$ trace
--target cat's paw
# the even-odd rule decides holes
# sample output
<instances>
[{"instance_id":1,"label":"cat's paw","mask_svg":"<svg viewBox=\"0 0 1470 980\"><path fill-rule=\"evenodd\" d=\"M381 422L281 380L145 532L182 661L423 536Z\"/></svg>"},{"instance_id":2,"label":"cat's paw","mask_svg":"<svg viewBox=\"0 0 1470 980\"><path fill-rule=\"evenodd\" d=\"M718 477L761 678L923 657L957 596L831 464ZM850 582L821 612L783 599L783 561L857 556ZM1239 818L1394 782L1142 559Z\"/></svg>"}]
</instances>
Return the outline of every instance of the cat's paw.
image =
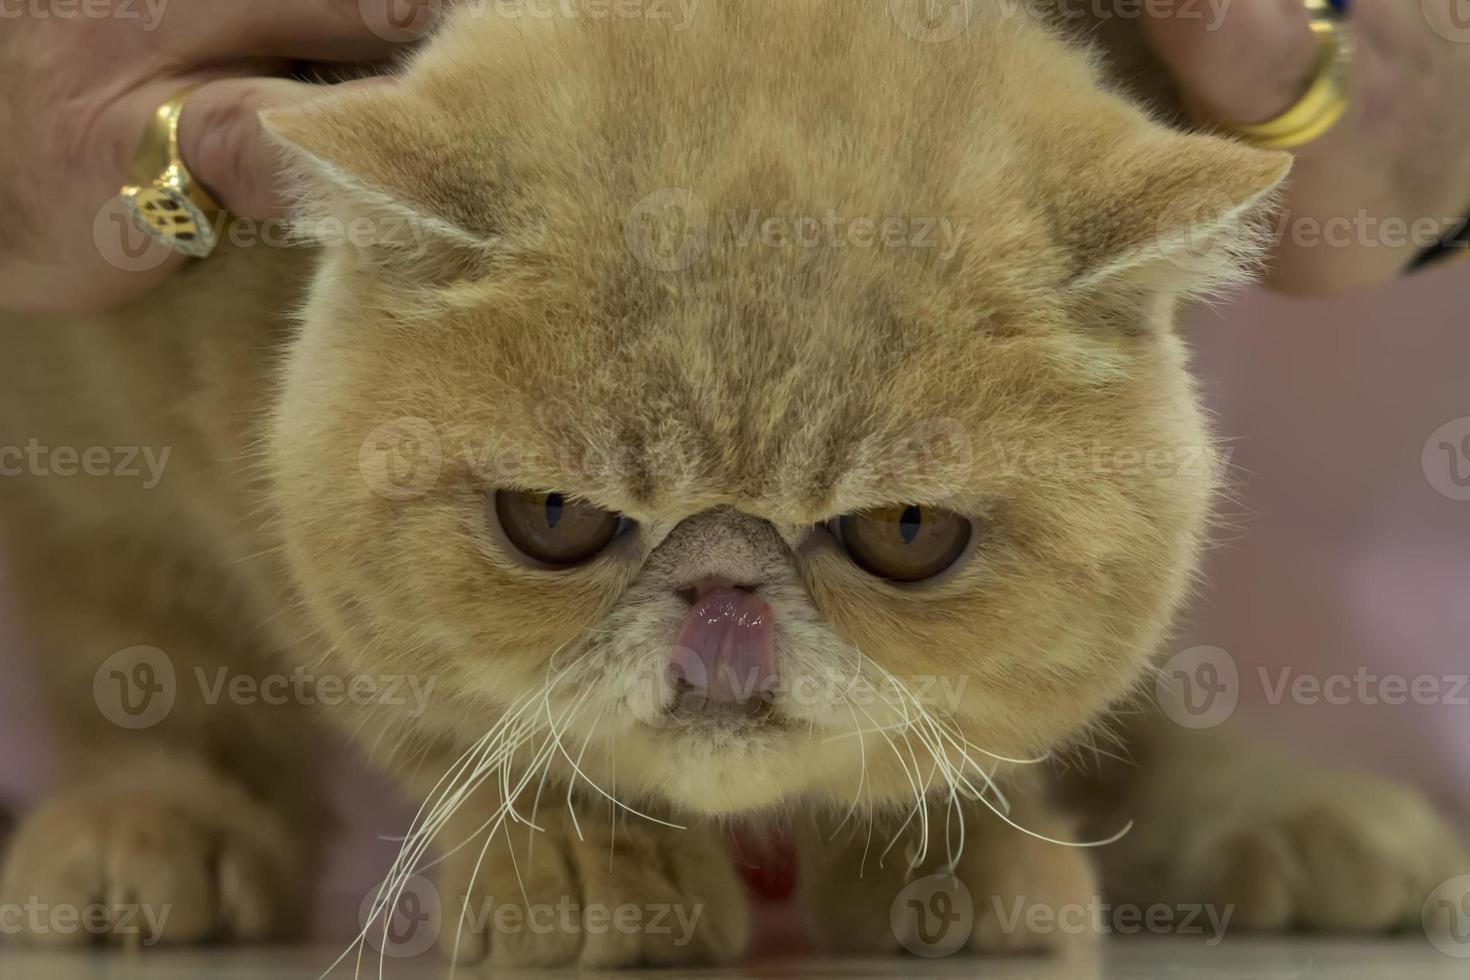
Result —
<instances>
[{"instance_id":1,"label":"cat's paw","mask_svg":"<svg viewBox=\"0 0 1470 980\"><path fill-rule=\"evenodd\" d=\"M800 864L803 894L818 938L826 948L843 953L888 954L906 951L924 956L941 956L964 950L984 955L1064 952L1096 943L1098 932L1089 911L1096 906L1098 889L1091 859L1084 850L1041 841L1006 826L987 811L976 809L968 817L965 843L951 874L942 820L935 820L935 835L926 854L918 854L915 847L895 848L879 865L877 857L889 840L879 835L869 845L865 831L833 840L812 831L802 841ZM1025 815L1026 827L1062 839L1072 832L1068 822L1037 809Z\"/></svg>"},{"instance_id":2,"label":"cat's paw","mask_svg":"<svg viewBox=\"0 0 1470 980\"><path fill-rule=\"evenodd\" d=\"M188 769L175 773L173 781L152 779L134 786L123 776L58 794L27 817L11 840L0 879L0 902L24 912L17 918L21 939L41 945L74 946L104 941L147 946L224 939L257 940L291 933L299 922L302 871L291 839L278 817L223 780Z\"/></svg>"},{"instance_id":3,"label":"cat's paw","mask_svg":"<svg viewBox=\"0 0 1470 980\"><path fill-rule=\"evenodd\" d=\"M1341 932L1378 932L1419 925L1424 900L1442 881L1470 871L1470 857L1425 796L1376 778L1343 773L1305 787L1300 794L1246 822L1230 821L1205 829L1182 857L1181 872L1190 889L1217 907L1233 909L1233 927L1251 930L1285 930L1299 928Z\"/></svg>"},{"instance_id":4,"label":"cat's paw","mask_svg":"<svg viewBox=\"0 0 1470 980\"><path fill-rule=\"evenodd\" d=\"M602 968L728 963L743 954L749 935L748 899L722 835L713 830L668 828L619 814L615 834L606 812L593 809L581 819L580 831L557 820L542 832L519 828L509 837L499 833L482 855L479 841L446 857L437 880L445 926L440 933L441 948L460 964L484 963L489 969L570 966Z\"/></svg>"},{"instance_id":5,"label":"cat's paw","mask_svg":"<svg viewBox=\"0 0 1470 980\"><path fill-rule=\"evenodd\" d=\"M1067 952L1094 944L1100 936L1091 910L1097 906L1099 888L1092 860L1084 849L1049 843L1011 830L1007 840L995 841L960 865L970 880L975 924L968 942L969 948L983 954L1052 953Z\"/></svg>"}]
</instances>

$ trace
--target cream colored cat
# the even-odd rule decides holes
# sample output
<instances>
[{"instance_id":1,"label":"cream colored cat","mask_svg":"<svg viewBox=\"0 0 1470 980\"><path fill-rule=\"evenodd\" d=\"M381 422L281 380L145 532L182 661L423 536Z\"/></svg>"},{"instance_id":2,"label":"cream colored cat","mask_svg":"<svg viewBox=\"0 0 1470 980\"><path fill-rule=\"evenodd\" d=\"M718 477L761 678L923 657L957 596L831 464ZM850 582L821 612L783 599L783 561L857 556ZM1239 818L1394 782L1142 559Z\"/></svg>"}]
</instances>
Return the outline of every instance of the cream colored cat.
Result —
<instances>
[{"instance_id":1,"label":"cream colored cat","mask_svg":"<svg viewBox=\"0 0 1470 980\"><path fill-rule=\"evenodd\" d=\"M260 938L298 930L323 830L311 732L318 713L360 742L426 805L409 845L436 837L447 949L467 963L616 965L732 960L748 943L747 899L724 844L728 820L789 820L798 831L802 897L822 937L838 949L898 949L889 911L906 882L951 865L976 899L975 950L1052 947L1074 937L1005 922L1000 907L1088 902L1099 889L1089 852L1022 834L1079 842L1135 831L1104 853L1111 892L1152 901L1235 903L1237 924L1382 930L1413 919L1433 884L1466 866L1464 853L1421 798L1390 786L1163 730L1134 738L1141 765L1071 789L1025 760L1083 744L1141 684L1194 570L1217 477L1173 318L1180 300L1236 278L1253 254L1252 221L1289 169L1286 157L1166 129L1106 86L1092 60L1016 8L977 4L967 25L926 20L920 1L748 0L700 4L688 20L658 15L665 5L573 6L581 15L511 19L500 5L469 5L395 83L271 117L302 190L302 229L319 249L225 248L132 308L89 320L4 320L3 445L170 449L157 486L117 474L1 480L9 558L66 760L66 779L17 834L4 867L3 901L130 901L173 909L163 939ZM525 903L699 908L693 934L511 929L457 913L466 897ZM219 674L264 682L302 665L319 681L414 677L427 703L369 695L327 709L299 694L273 706L210 686Z\"/></svg>"}]
</instances>

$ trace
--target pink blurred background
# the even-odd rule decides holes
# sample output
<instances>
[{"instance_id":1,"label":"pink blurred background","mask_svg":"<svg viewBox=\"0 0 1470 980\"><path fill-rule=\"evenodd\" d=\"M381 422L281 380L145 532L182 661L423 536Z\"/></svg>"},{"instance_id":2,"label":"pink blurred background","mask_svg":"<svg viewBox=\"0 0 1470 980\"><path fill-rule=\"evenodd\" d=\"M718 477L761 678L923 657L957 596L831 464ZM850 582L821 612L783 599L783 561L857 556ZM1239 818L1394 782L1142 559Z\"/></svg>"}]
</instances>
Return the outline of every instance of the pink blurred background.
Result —
<instances>
[{"instance_id":1,"label":"pink blurred background","mask_svg":"<svg viewBox=\"0 0 1470 980\"><path fill-rule=\"evenodd\" d=\"M1271 704L1257 669L1266 667L1274 685L1282 668L1321 677L1356 673L1443 678L1440 691L1453 694L1453 676L1470 672L1470 498L1469 486L1470 462L1470 262L1461 260L1373 293L1328 301L1294 300L1253 290L1226 307L1198 312L1188 329L1199 355L1199 372L1222 434L1235 440L1234 466L1240 502L1226 507L1231 527L1209 559L1207 583L1173 648L1207 645L1226 649L1240 667L1242 712L1258 725L1321 755L1391 772L1429 788L1464 832L1470 824L1470 688L1453 704ZM398 848L387 839L407 826L407 812L386 782L355 763L329 769L343 823L320 902L325 932L341 933ZM44 786L49 767L43 721L36 713L18 637L7 634L8 615L0 614L0 797L22 806ZM1454 420L1465 420L1459 430L1439 431Z\"/></svg>"}]
</instances>

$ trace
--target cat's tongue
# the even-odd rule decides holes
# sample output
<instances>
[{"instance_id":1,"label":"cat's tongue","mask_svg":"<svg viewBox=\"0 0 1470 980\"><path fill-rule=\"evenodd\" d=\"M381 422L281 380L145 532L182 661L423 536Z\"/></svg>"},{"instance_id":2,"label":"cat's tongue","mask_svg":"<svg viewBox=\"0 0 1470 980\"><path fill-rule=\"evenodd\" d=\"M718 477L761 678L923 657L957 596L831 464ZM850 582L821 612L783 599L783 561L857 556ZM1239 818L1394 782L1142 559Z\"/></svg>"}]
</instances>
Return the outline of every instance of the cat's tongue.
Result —
<instances>
[{"instance_id":1,"label":"cat's tongue","mask_svg":"<svg viewBox=\"0 0 1470 980\"><path fill-rule=\"evenodd\" d=\"M698 702L754 706L761 703L778 682L774 653L772 614L769 604L753 594L736 588L718 588L699 595L686 617L671 656L671 673L680 686L681 707L698 707Z\"/></svg>"}]
</instances>

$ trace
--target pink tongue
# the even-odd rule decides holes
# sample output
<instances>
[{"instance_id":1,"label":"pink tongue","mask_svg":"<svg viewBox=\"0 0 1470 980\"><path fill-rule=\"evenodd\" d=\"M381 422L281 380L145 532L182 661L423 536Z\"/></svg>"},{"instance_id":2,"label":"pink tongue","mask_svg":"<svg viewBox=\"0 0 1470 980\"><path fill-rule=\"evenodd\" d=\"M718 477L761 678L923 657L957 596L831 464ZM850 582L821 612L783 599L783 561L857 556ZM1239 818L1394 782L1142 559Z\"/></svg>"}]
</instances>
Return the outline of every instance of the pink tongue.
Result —
<instances>
[{"instance_id":1,"label":"pink tongue","mask_svg":"<svg viewBox=\"0 0 1470 980\"><path fill-rule=\"evenodd\" d=\"M720 588L701 595L687 615L672 653L671 670L674 678L711 702L737 704L758 698L777 687L771 609L765 601L750 593L735 588Z\"/></svg>"}]
</instances>

